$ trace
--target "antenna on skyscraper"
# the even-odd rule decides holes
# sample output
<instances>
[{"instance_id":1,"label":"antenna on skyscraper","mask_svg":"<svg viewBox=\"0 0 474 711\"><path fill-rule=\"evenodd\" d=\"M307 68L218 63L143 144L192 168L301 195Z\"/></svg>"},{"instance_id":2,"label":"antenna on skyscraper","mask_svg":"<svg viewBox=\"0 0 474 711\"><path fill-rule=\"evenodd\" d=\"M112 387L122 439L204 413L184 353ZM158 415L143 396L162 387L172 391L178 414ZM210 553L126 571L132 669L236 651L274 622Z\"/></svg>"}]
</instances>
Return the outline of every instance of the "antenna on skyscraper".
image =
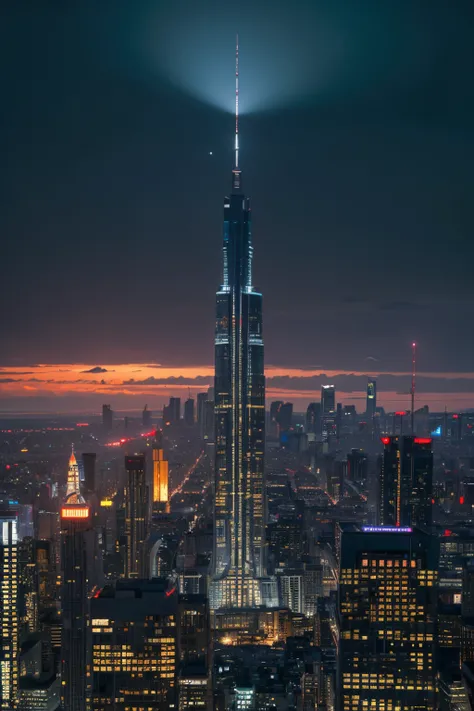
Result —
<instances>
[{"instance_id":1,"label":"antenna on skyscraper","mask_svg":"<svg viewBox=\"0 0 474 711\"><path fill-rule=\"evenodd\" d=\"M238 33L236 37L235 70L235 168L238 169L239 165L239 141L238 130L239 108L239 46Z\"/></svg>"},{"instance_id":2,"label":"antenna on skyscraper","mask_svg":"<svg viewBox=\"0 0 474 711\"><path fill-rule=\"evenodd\" d=\"M411 396L411 433L414 434L414 423L415 401L416 373L416 344L414 341L412 344L412 373Z\"/></svg>"}]
</instances>

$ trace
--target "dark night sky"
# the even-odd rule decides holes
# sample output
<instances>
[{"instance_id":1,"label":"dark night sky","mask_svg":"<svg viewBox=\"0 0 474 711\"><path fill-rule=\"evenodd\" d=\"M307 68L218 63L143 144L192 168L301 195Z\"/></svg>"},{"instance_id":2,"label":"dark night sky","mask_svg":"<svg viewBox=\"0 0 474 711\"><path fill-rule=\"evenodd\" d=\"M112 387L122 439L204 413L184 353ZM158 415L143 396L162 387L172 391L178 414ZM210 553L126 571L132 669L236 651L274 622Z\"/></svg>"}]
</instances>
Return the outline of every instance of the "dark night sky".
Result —
<instances>
[{"instance_id":1,"label":"dark night sky","mask_svg":"<svg viewBox=\"0 0 474 711\"><path fill-rule=\"evenodd\" d=\"M0 364L155 361L175 366L209 364L213 358L214 293L220 282L222 199L230 185L232 117L218 106L232 104L232 37L239 30L242 56L241 91L252 97L241 123L243 182L254 203L255 283L263 289L267 363L288 367L316 367L362 370L372 355L382 370L408 369L410 340L419 341L421 368L426 371L472 371L474 300L473 286L474 98L474 3L457 1L301 2L222 2L52 2L3 2L0 21L0 60L2 107L0 146L3 179L0 218L2 240ZM227 98L220 70L230 67Z\"/></svg>"}]
</instances>

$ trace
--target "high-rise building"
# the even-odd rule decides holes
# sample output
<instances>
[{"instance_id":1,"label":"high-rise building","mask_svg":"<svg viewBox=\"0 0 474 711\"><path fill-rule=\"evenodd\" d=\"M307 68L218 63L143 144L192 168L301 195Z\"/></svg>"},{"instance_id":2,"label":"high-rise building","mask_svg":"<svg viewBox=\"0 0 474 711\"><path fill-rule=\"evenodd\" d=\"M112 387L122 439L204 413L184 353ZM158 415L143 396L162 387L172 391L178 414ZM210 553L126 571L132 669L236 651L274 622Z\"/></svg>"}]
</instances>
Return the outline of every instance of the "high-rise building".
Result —
<instances>
[{"instance_id":1,"label":"high-rise building","mask_svg":"<svg viewBox=\"0 0 474 711\"><path fill-rule=\"evenodd\" d=\"M84 474L84 484L86 491L91 493L95 492L96 482L95 476L96 468L96 453L83 453L82 458Z\"/></svg>"},{"instance_id":2,"label":"high-rise building","mask_svg":"<svg viewBox=\"0 0 474 711\"><path fill-rule=\"evenodd\" d=\"M185 401L184 408L184 421L187 426L193 426L195 421L195 412L194 414L195 406L195 402L193 398L189 398Z\"/></svg>"},{"instance_id":3,"label":"high-rise building","mask_svg":"<svg viewBox=\"0 0 474 711\"><path fill-rule=\"evenodd\" d=\"M269 418L270 432L270 436L277 437L279 433L279 428L278 417L280 409L283 405L283 401L275 401L270 404Z\"/></svg>"},{"instance_id":4,"label":"high-rise building","mask_svg":"<svg viewBox=\"0 0 474 711\"><path fill-rule=\"evenodd\" d=\"M408 711L436 708L436 662L435 657L437 598L437 540L429 534L406 527L359 527L352 524L342 524L340 564L339 618L340 647L339 652L338 711L364 711L371 709L382 711L401 709Z\"/></svg>"},{"instance_id":5,"label":"high-rise building","mask_svg":"<svg viewBox=\"0 0 474 711\"><path fill-rule=\"evenodd\" d=\"M432 522L433 457L431 438L424 438L408 436L393 436L391 437L382 437L384 448L380 481L379 504L379 520L382 525L393 526L406 526L429 527Z\"/></svg>"},{"instance_id":6,"label":"high-rise building","mask_svg":"<svg viewBox=\"0 0 474 711\"><path fill-rule=\"evenodd\" d=\"M203 420L205 403L208 398L207 393L197 393L197 421L200 426Z\"/></svg>"},{"instance_id":7,"label":"high-rise building","mask_svg":"<svg viewBox=\"0 0 474 711\"><path fill-rule=\"evenodd\" d=\"M102 422L103 428L105 432L110 432L113 427L113 422L114 414L110 404L103 404L102 409Z\"/></svg>"},{"instance_id":8,"label":"high-rise building","mask_svg":"<svg viewBox=\"0 0 474 711\"><path fill-rule=\"evenodd\" d=\"M80 475L79 468L73 448L69 461L68 472L67 476L66 497L65 499L67 503L74 503L80 500L82 501L82 497L80 491Z\"/></svg>"},{"instance_id":9,"label":"high-rise building","mask_svg":"<svg viewBox=\"0 0 474 711\"><path fill-rule=\"evenodd\" d=\"M366 416L368 421L371 422L375 416L377 404L377 381L374 379L369 379L367 385L366 408Z\"/></svg>"},{"instance_id":10,"label":"high-rise building","mask_svg":"<svg viewBox=\"0 0 474 711\"><path fill-rule=\"evenodd\" d=\"M180 661L184 663L195 662L204 662L207 667L210 647L210 625L208 601L205 595L197 594L185 594L179 596L178 609L178 627L179 631L178 642L178 653Z\"/></svg>"},{"instance_id":11,"label":"high-rise building","mask_svg":"<svg viewBox=\"0 0 474 711\"><path fill-rule=\"evenodd\" d=\"M223 258L223 281L216 297L215 366L215 429L216 443L213 570L213 607L248 607L261 603L259 578L265 574L265 501L264 464L265 432L265 389L262 320L262 295L254 289L252 278L252 261L253 255L250 200L242 193L241 172L238 160L238 121L236 121L235 154L231 193L224 201ZM238 98L238 53L237 49L236 94Z\"/></svg>"},{"instance_id":12,"label":"high-rise building","mask_svg":"<svg viewBox=\"0 0 474 711\"><path fill-rule=\"evenodd\" d=\"M306 433L319 434L321 430L321 404L316 402L311 402L308 406L306 414Z\"/></svg>"},{"instance_id":13,"label":"high-rise building","mask_svg":"<svg viewBox=\"0 0 474 711\"><path fill-rule=\"evenodd\" d=\"M287 402L281 404L277 416L277 421L279 428L279 432L285 432L291 429L293 421L293 403Z\"/></svg>"},{"instance_id":14,"label":"high-rise building","mask_svg":"<svg viewBox=\"0 0 474 711\"><path fill-rule=\"evenodd\" d=\"M327 415L336 411L336 402L335 385L323 385L321 388L321 412L322 416Z\"/></svg>"},{"instance_id":15,"label":"high-rise building","mask_svg":"<svg viewBox=\"0 0 474 711\"><path fill-rule=\"evenodd\" d=\"M2 510L0 514L0 637L1 644L0 653L0 708L7 710L15 707L17 695L19 674L18 663L19 628L18 613L18 585L19 581L18 558L18 513L11 510Z\"/></svg>"},{"instance_id":16,"label":"high-rise building","mask_svg":"<svg viewBox=\"0 0 474 711\"><path fill-rule=\"evenodd\" d=\"M19 606L18 604L19 620L19 627L23 634L31 634L37 631L38 627L38 582L36 561L35 540L30 537L25 537L18 545L18 577L19 581L18 592Z\"/></svg>"},{"instance_id":17,"label":"high-rise building","mask_svg":"<svg viewBox=\"0 0 474 711\"><path fill-rule=\"evenodd\" d=\"M91 526L90 509L78 491L68 495L60 513L61 527L61 557L62 579L61 602L62 624L61 651L61 707L73 711L86 711L86 676L88 613L87 546L86 538Z\"/></svg>"},{"instance_id":18,"label":"high-rise building","mask_svg":"<svg viewBox=\"0 0 474 711\"><path fill-rule=\"evenodd\" d=\"M336 395L334 385L323 385L321 388L321 431L323 439L326 440L338 436L339 422L340 418L337 411L335 399Z\"/></svg>"},{"instance_id":19,"label":"high-rise building","mask_svg":"<svg viewBox=\"0 0 474 711\"><path fill-rule=\"evenodd\" d=\"M347 479L358 484L363 485L367 481L368 473L368 459L367 455L363 450L354 448L347 456Z\"/></svg>"},{"instance_id":20,"label":"high-rise building","mask_svg":"<svg viewBox=\"0 0 474 711\"><path fill-rule=\"evenodd\" d=\"M152 452L153 460L153 510L160 510L165 512L169 511L168 475L168 462L165 458L162 443L162 431L157 428L154 440Z\"/></svg>"},{"instance_id":21,"label":"high-rise building","mask_svg":"<svg viewBox=\"0 0 474 711\"><path fill-rule=\"evenodd\" d=\"M207 441L214 442L215 418L215 404L213 400L207 399L204 404L203 417L201 421L200 428L200 434L201 438Z\"/></svg>"},{"instance_id":22,"label":"high-rise building","mask_svg":"<svg viewBox=\"0 0 474 711\"><path fill-rule=\"evenodd\" d=\"M177 677L178 596L175 588L170 588L166 580L154 578L150 580L118 580L115 587L107 587L91 600L92 664L91 710L97 711L109 708L118 711L145 709L149 711L165 711L176 708Z\"/></svg>"},{"instance_id":23,"label":"high-rise building","mask_svg":"<svg viewBox=\"0 0 474 711\"><path fill-rule=\"evenodd\" d=\"M146 477L146 461L144 453L125 457L125 464L127 479L125 498L126 559L125 574L127 578L140 578L145 564L144 545L148 531L148 489Z\"/></svg>"}]
</instances>

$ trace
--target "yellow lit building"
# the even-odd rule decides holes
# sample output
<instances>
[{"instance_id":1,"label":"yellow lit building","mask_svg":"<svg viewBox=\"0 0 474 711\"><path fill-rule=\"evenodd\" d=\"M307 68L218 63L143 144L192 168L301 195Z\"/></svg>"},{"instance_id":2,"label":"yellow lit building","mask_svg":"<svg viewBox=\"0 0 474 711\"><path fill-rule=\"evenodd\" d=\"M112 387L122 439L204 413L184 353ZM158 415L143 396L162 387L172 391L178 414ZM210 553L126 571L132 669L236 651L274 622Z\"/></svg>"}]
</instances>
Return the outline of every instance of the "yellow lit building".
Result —
<instances>
[{"instance_id":1,"label":"yellow lit building","mask_svg":"<svg viewBox=\"0 0 474 711\"><path fill-rule=\"evenodd\" d=\"M337 686L339 695L338 711L417 711L435 708L436 690L436 668L434 654L436 639L437 590L437 541L428 534L408 527L359 526L342 523L339 607L339 678Z\"/></svg>"},{"instance_id":2,"label":"yellow lit building","mask_svg":"<svg viewBox=\"0 0 474 711\"><path fill-rule=\"evenodd\" d=\"M17 611L18 597L18 525L17 514L13 512L0 512L0 580L1 584L0 605L0 635L1 639L0 662L0 709L10 709L15 706L18 687L18 615Z\"/></svg>"},{"instance_id":3,"label":"yellow lit building","mask_svg":"<svg viewBox=\"0 0 474 711\"><path fill-rule=\"evenodd\" d=\"M177 666L177 641L178 598L176 589L169 588L165 579L149 580L118 580L115 587L106 588L91 599L92 669L91 710L97 711L109 708L119 711L138 711L142 709L153 711L176 708L177 698L176 672Z\"/></svg>"},{"instance_id":4,"label":"yellow lit building","mask_svg":"<svg viewBox=\"0 0 474 711\"><path fill-rule=\"evenodd\" d=\"M162 447L162 434L160 430L157 430L153 446L153 508L169 513L169 497L168 476L169 478L168 462L164 457L164 451Z\"/></svg>"}]
</instances>

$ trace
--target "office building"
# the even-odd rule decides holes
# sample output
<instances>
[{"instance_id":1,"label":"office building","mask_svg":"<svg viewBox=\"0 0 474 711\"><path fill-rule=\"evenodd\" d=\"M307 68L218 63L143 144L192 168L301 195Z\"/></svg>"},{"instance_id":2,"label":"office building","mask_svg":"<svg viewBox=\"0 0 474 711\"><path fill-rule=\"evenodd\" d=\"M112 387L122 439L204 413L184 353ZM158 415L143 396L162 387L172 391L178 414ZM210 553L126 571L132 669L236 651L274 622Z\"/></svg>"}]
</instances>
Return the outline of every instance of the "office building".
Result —
<instances>
[{"instance_id":1,"label":"office building","mask_svg":"<svg viewBox=\"0 0 474 711\"><path fill-rule=\"evenodd\" d=\"M69 711L86 711L86 674L88 615L87 545L86 536L91 527L91 516L89 508L78 490L66 498L66 502L61 508L60 516L61 524L61 558L62 578L61 601L62 628L61 647L61 706Z\"/></svg>"},{"instance_id":2,"label":"office building","mask_svg":"<svg viewBox=\"0 0 474 711\"><path fill-rule=\"evenodd\" d=\"M83 453L82 457L84 476L84 485L85 489L88 493L92 493L96 491L96 453Z\"/></svg>"},{"instance_id":3,"label":"office building","mask_svg":"<svg viewBox=\"0 0 474 711\"><path fill-rule=\"evenodd\" d=\"M323 416L328 415L336 411L336 402L335 385L323 385L321 388L321 415Z\"/></svg>"},{"instance_id":4,"label":"office building","mask_svg":"<svg viewBox=\"0 0 474 711\"><path fill-rule=\"evenodd\" d=\"M283 404L283 401L275 401L270 404L269 419L269 427L270 431L269 434L273 437L278 437L279 433L279 429L278 418L280 409Z\"/></svg>"},{"instance_id":5,"label":"office building","mask_svg":"<svg viewBox=\"0 0 474 711\"><path fill-rule=\"evenodd\" d=\"M158 511L169 512L169 502L168 479L169 472L168 467L168 462L165 458L162 443L162 434L161 430L157 429L155 435L152 452L153 462L153 509Z\"/></svg>"},{"instance_id":6,"label":"office building","mask_svg":"<svg viewBox=\"0 0 474 711\"><path fill-rule=\"evenodd\" d=\"M35 539L28 537L22 540L18 545L18 618L19 628L22 634L31 634L37 631L38 627L38 581L36 561Z\"/></svg>"},{"instance_id":7,"label":"office building","mask_svg":"<svg viewBox=\"0 0 474 711\"><path fill-rule=\"evenodd\" d=\"M327 441L338 437L339 426L340 422L340 413L338 417L338 411L335 400L336 394L334 385L323 385L321 388L321 432L323 440Z\"/></svg>"},{"instance_id":8,"label":"office building","mask_svg":"<svg viewBox=\"0 0 474 711\"><path fill-rule=\"evenodd\" d=\"M433 455L431 438L424 438L409 436L394 436L390 437L382 437L384 448L380 481L379 510L379 518L380 524L390 526L408 526L427 527L431 526L432 520Z\"/></svg>"},{"instance_id":9,"label":"office building","mask_svg":"<svg viewBox=\"0 0 474 711\"><path fill-rule=\"evenodd\" d=\"M110 404L104 404L102 407L102 422L103 428L106 433L111 432L113 428L113 424L114 414Z\"/></svg>"},{"instance_id":10,"label":"office building","mask_svg":"<svg viewBox=\"0 0 474 711\"><path fill-rule=\"evenodd\" d=\"M149 711L167 711L176 707L177 688L176 683L177 667L178 599L176 590L170 587L165 579L138 580L118 580L115 587L106 587L91 600L92 666L91 710L97 711L109 708L120 711L145 709Z\"/></svg>"},{"instance_id":11,"label":"office building","mask_svg":"<svg viewBox=\"0 0 474 711\"><path fill-rule=\"evenodd\" d=\"M0 515L0 626L1 647L0 652L0 709L8 710L14 708L17 696L19 675L18 662L19 629L18 612L18 579L19 575L18 562L18 517L17 512L10 510L1 510Z\"/></svg>"},{"instance_id":12,"label":"office building","mask_svg":"<svg viewBox=\"0 0 474 711\"><path fill-rule=\"evenodd\" d=\"M210 622L208 601L205 595L197 594L180 594L178 604L178 657L183 664L198 662L208 665L210 650Z\"/></svg>"},{"instance_id":13,"label":"office building","mask_svg":"<svg viewBox=\"0 0 474 711\"><path fill-rule=\"evenodd\" d=\"M282 403L277 414L277 421L278 425L279 433L286 432L292 428L293 420L293 403L288 402Z\"/></svg>"},{"instance_id":14,"label":"office building","mask_svg":"<svg viewBox=\"0 0 474 711\"><path fill-rule=\"evenodd\" d=\"M289 608L292 612L303 613L303 602L304 598L303 593L303 570L300 568L292 570L286 570L278 576L279 584L280 582L280 592L283 606Z\"/></svg>"},{"instance_id":15,"label":"office building","mask_svg":"<svg viewBox=\"0 0 474 711\"><path fill-rule=\"evenodd\" d=\"M143 569L146 565L146 558L143 554L145 549L144 545L148 532L148 489L146 477L146 461L144 453L125 457L126 480L125 503L125 525L126 547L125 578L138 578L142 576Z\"/></svg>"},{"instance_id":16,"label":"office building","mask_svg":"<svg viewBox=\"0 0 474 711\"><path fill-rule=\"evenodd\" d=\"M372 423L375 416L377 404L377 381L374 379L369 379L367 384L366 407L366 417L368 422Z\"/></svg>"},{"instance_id":17,"label":"office building","mask_svg":"<svg viewBox=\"0 0 474 711\"><path fill-rule=\"evenodd\" d=\"M197 421L199 425L200 425L203 419L204 405L208 397L207 393L198 393L197 396Z\"/></svg>"},{"instance_id":18,"label":"office building","mask_svg":"<svg viewBox=\"0 0 474 711\"><path fill-rule=\"evenodd\" d=\"M188 398L184 404L184 421L187 426L193 426L195 422L195 402L193 398Z\"/></svg>"},{"instance_id":19,"label":"office building","mask_svg":"<svg viewBox=\"0 0 474 711\"><path fill-rule=\"evenodd\" d=\"M316 435L320 434L321 430L321 403L313 402L308 405L306 416L306 432L311 433Z\"/></svg>"},{"instance_id":20,"label":"office building","mask_svg":"<svg viewBox=\"0 0 474 711\"><path fill-rule=\"evenodd\" d=\"M368 475L368 458L365 452L360 449L352 449L350 453L347 456L347 479L350 481L362 486L366 483Z\"/></svg>"},{"instance_id":21,"label":"office building","mask_svg":"<svg viewBox=\"0 0 474 711\"><path fill-rule=\"evenodd\" d=\"M340 581L338 615L340 639L338 693L338 711L397 710L434 709L436 696L436 664L435 655L437 603L437 540L429 534L406 527L359 527L353 524L341 524Z\"/></svg>"},{"instance_id":22,"label":"office building","mask_svg":"<svg viewBox=\"0 0 474 711\"><path fill-rule=\"evenodd\" d=\"M204 404L203 417L200 427L200 434L201 438L209 442L214 442L215 414L215 404L213 400L207 399Z\"/></svg>"},{"instance_id":23,"label":"office building","mask_svg":"<svg viewBox=\"0 0 474 711\"><path fill-rule=\"evenodd\" d=\"M163 407L163 425L174 425L179 423L181 418L181 402L180 398L174 397L170 397L168 405Z\"/></svg>"},{"instance_id":24,"label":"office building","mask_svg":"<svg viewBox=\"0 0 474 711\"><path fill-rule=\"evenodd\" d=\"M205 664L201 663L189 663L181 666L178 677L178 711L206 711L212 708L212 696L209 673Z\"/></svg>"},{"instance_id":25,"label":"office building","mask_svg":"<svg viewBox=\"0 0 474 711\"><path fill-rule=\"evenodd\" d=\"M222 285L216 296L215 364L215 431L216 441L213 568L212 607L251 607L261 602L259 579L266 573L265 556L265 485L264 462L265 436L265 391L262 318L262 295L254 289L252 277L253 248L252 244L250 200L243 194L240 168L238 160L238 122L236 122L235 155L231 192L224 202L223 259L223 274Z\"/></svg>"}]
</instances>

